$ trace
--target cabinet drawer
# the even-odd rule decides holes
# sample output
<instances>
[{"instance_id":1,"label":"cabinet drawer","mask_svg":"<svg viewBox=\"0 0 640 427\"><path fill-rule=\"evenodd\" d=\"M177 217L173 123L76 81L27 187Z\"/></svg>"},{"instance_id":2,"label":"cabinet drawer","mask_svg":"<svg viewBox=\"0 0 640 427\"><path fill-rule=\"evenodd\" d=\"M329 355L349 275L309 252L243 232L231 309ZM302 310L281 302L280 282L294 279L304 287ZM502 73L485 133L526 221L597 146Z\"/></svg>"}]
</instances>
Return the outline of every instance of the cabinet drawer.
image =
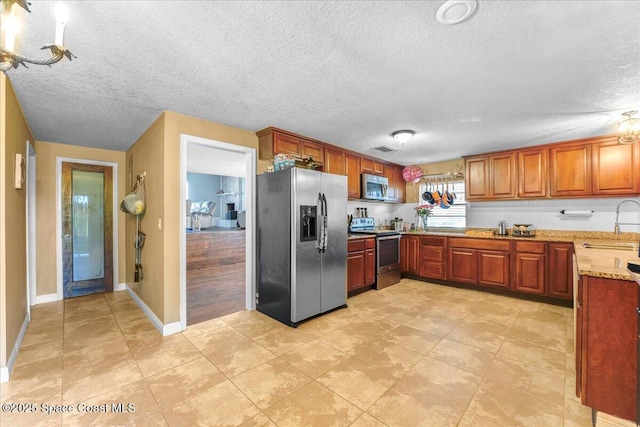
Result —
<instances>
[{"instance_id":1,"label":"cabinet drawer","mask_svg":"<svg viewBox=\"0 0 640 427\"><path fill-rule=\"evenodd\" d=\"M359 251L364 251L365 249L365 239L360 239L356 240L352 240L348 241L348 252Z\"/></svg>"},{"instance_id":2,"label":"cabinet drawer","mask_svg":"<svg viewBox=\"0 0 640 427\"><path fill-rule=\"evenodd\" d=\"M424 277L439 279L445 279L445 263L427 262L421 262L420 267L419 276Z\"/></svg>"},{"instance_id":3,"label":"cabinet drawer","mask_svg":"<svg viewBox=\"0 0 640 427\"><path fill-rule=\"evenodd\" d=\"M516 241L515 244L516 252L522 252L540 254L544 254L546 247L546 242L524 242Z\"/></svg>"},{"instance_id":4,"label":"cabinet drawer","mask_svg":"<svg viewBox=\"0 0 640 427\"><path fill-rule=\"evenodd\" d=\"M371 249L375 248L375 238L367 238L369 239L365 239L365 244L367 249Z\"/></svg>"},{"instance_id":5,"label":"cabinet drawer","mask_svg":"<svg viewBox=\"0 0 640 427\"><path fill-rule=\"evenodd\" d=\"M443 247L421 246L420 250L421 262L439 262L444 264L445 260L445 251Z\"/></svg>"},{"instance_id":6,"label":"cabinet drawer","mask_svg":"<svg viewBox=\"0 0 640 427\"><path fill-rule=\"evenodd\" d=\"M505 251L510 251L509 245L510 247L509 241L500 241L489 239L456 238L449 238L449 247L492 250Z\"/></svg>"},{"instance_id":7,"label":"cabinet drawer","mask_svg":"<svg viewBox=\"0 0 640 427\"><path fill-rule=\"evenodd\" d=\"M426 245L444 247L445 243L445 237L426 236L422 236L421 239L421 245Z\"/></svg>"}]
</instances>

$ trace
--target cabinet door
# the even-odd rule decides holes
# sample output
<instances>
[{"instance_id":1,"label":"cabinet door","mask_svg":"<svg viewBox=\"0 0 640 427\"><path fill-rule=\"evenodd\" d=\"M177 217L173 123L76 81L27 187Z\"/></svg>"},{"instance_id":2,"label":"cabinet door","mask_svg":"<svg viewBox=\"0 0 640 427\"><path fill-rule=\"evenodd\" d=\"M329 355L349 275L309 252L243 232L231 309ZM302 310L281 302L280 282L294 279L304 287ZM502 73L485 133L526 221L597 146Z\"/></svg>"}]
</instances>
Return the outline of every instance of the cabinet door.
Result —
<instances>
[{"instance_id":1,"label":"cabinet door","mask_svg":"<svg viewBox=\"0 0 640 427\"><path fill-rule=\"evenodd\" d=\"M450 247L448 251L447 264L447 279L453 281L467 283L477 284L478 274L477 250L473 249Z\"/></svg>"},{"instance_id":2,"label":"cabinet door","mask_svg":"<svg viewBox=\"0 0 640 427\"><path fill-rule=\"evenodd\" d=\"M418 275L420 268L420 245L419 236L409 236L408 245L408 262L407 271L412 274Z\"/></svg>"},{"instance_id":3,"label":"cabinet door","mask_svg":"<svg viewBox=\"0 0 640 427\"><path fill-rule=\"evenodd\" d=\"M549 243L549 258L548 281L547 295L571 300L573 297L573 270L572 266L573 254L574 249L573 244L567 243Z\"/></svg>"},{"instance_id":4,"label":"cabinet door","mask_svg":"<svg viewBox=\"0 0 640 427\"><path fill-rule=\"evenodd\" d=\"M348 191L348 199L360 199L360 188L361 184L360 175L360 157L349 154L345 154L345 160L347 177Z\"/></svg>"},{"instance_id":5,"label":"cabinet door","mask_svg":"<svg viewBox=\"0 0 640 427\"><path fill-rule=\"evenodd\" d=\"M406 183L403 176L403 168L396 168L395 187L395 191L396 200L401 203L405 203L405 195Z\"/></svg>"},{"instance_id":6,"label":"cabinet door","mask_svg":"<svg viewBox=\"0 0 640 427\"><path fill-rule=\"evenodd\" d=\"M602 142L596 143L592 145L592 189L594 195L634 195L640 193L640 146L637 144L618 144L617 139L610 138Z\"/></svg>"},{"instance_id":7,"label":"cabinet door","mask_svg":"<svg viewBox=\"0 0 640 427\"><path fill-rule=\"evenodd\" d=\"M358 251L348 252L347 259L347 290L349 291L366 286L365 281L365 251Z\"/></svg>"},{"instance_id":8,"label":"cabinet door","mask_svg":"<svg viewBox=\"0 0 640 427\"><path fill-rule=\"evenodd\" d=\"M518 253L515 254L515 261L514 290L527 293L536 294L544 294L545 290L545 265L546 255L537 253Z\"/></svg>"},{"instance_id":9,"label":"cabinet door","mask_svg":"<svg viewBox=\"0 0 640 427\"><path fill-rule=\"evenodd\" d=\"M510 281L509 268L509 264L510 256L509 252L495 251L478 250L477 258L478 268L478 284L504 288L509 288Z\"/></svg>"},{"instance_id":10,"label":"cabinet door","mask_svg":"<svg viewBox=\"0 0 640 427\"><path fill-rule=\"evenodd\" d=\"M490 197L490 181L489 166L490 162L488 157L480 157L476 158L466 159L465 164L466 168L465 183L465 194L466 200L472 200L485 199Z\"/></svg>"},{"instance_id":11,"label":"cabinet door","mask_svg":"<svg viewBox=\"0 0 640 427\"><path fill-rule=\"evenodd\" d=\"M311 157L317 163L324 164L324 149L322 145L309 141L305 140L301 140L301 157L306 158Z\"/></svg>"},{"instance_id":12,"label":"cabinet door","mask_svg":"<svg viewBox=\"0 0 640 427\"><path fill-rule=\"evenodd\" d=\"M373 166L373 160L371 159L365 158L361 158L361 173L373 174L374 173Z\"/></svg>"},{"instance_id":13,"label":"cabinet door","mask_svg":"<svg viewBox=\"0 0 640 427\"><path fill-rule=\"evenodd\" d=\"M384 175L388 180L388 187L387 196L390 201L396 201L396 176L395 167L386 165L384 167Z\"/></svg>"},{"instance_id":14,"label":"cabinet door","mask_svg":"<svg viewBox=\"0 0 640 427\"><path fill-rule=\"evenodd\" d=\"M376 274L376 256L375 249L367 249L365 255L365 285L371 285L375 284Z\"/></svg>"},{"instance_id":15,"label":"cabinet door","mask_svg":"<svg viewBox=\"0 0 640 427\"><path fill-rule=\"evenodd\" d=\"M548 150L544 148L535 150L523 151L518 152L518 198L546 197L547 193L547 166Z\"/></svg>"},{"instance_id":16,"label":"cabinet door","mask_svg":"<svg viewBox=\"0 0 640 427\"><path fill-rule=\"evenodd\" d=\"M592 186L591 171L591 145L587 143L581 144L564 145L556 147L549 148L550 162L550 173L551 177L550 188L550 196L587 196L591 195Z\"/></svg>"},{"instance_id":17,"label":"cabinet door","mask_svg":"<svg viewBox=\"0 0 640 427\"><path fill-rule=\"evenodd\" d=\"M514 152L490 156L490 195L492 199L496 199L515 198L516 193L515 154Z\"/></svg>"},{"instance_id":18,"label":"cabinet door","mask_svg":"<svg viewBox=\"0 0 640 427\"><path fill-rule=\"evenodd\" d=\"M341 175L346 175L345 158L345 152L331 148L325 148L325 172Z\"/></svg>"},{"instance_id":19,"label":"cabinet door","mask_svg":"<svg viewBox=\"0 0 640 427\"><path fill-rule=\"evenodd\" d=\"M300 139L292 136L275 132L274 137L273 143L274 145L273 150L274 154L291 154L296 156L300 156L301 152L300 143Z\"/></svg>"},{"instance_id":20,"label":"cabinet door","mask_svg":"<svg viewBox=\"0 0 640 427\"><path fill-rule=\"evenodd\" d=\"M373 162L373 173L377 175L383 175L384 173L384 165L381 163L374 161Z\"/></svg>"},{"instance_id":21,"label":"cabinet door","mask_svg":"<svg viewBox=\"0 0 640 427\"><path fill-rule=\"evenodd\" d=\"M409 240L412 236L402 236L400 243L400 256L401 272L404 273L408 272L409 256L409 249L408 251L409 244Z\"/></svg>"}]
</instances>

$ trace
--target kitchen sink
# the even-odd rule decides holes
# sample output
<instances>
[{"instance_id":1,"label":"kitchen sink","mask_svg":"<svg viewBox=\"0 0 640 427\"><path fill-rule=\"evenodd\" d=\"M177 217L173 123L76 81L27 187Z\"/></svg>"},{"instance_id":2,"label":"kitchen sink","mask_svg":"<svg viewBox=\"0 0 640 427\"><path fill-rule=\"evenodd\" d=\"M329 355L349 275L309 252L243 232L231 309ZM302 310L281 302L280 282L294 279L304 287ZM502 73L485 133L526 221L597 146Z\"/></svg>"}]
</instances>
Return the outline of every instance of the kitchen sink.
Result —
<instances>
[{"instance_id":1,"label":"kitchen sink","mask_svg":"<svg viewBox=\"0 0 640 427\"><path fill-rule=\"evenodd\" d=\"M584 243L581 245L585 248L590 249L613 250L618 250L639 251L639 245L635 243L625 242L613 242L611 243Z\"/></svg>"}]
</instances>

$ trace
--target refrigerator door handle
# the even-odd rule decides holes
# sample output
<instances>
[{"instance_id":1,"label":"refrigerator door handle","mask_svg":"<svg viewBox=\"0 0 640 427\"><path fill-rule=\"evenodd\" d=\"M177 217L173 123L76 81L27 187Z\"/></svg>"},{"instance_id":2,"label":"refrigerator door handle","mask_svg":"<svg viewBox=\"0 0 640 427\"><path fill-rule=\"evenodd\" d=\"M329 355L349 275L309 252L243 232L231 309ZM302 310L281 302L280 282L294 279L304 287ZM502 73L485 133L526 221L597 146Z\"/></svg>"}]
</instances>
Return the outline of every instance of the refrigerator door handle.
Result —
<instances>
[{"instance_id":1,"label":"refrigerator door handle","mask_svg":"<svg viewBox=\"0 0 640 427\"><path fill-rule=\"evenodd\" d=\"M326 197L324 193L322 195L323 209L324 213L323 220L323 243L322 252L324 253L326 250L328 246L328 236L327 232L328 226L328 207Z\"/></svg>"},{"instance_id":2,"label":"refrigerator door handle","mask_svg":"<svg viewBox=\"0 0 640 427\"><path fill-rule=\"evenodd\" d=\"M317 223L318 230L317 235L317 243L316 245L319 253L323 253L323 248L324 220L323 222L324 214L324 205L322 199L322 193L318 193L319 217Z\"/></svg>"}]
</instances>

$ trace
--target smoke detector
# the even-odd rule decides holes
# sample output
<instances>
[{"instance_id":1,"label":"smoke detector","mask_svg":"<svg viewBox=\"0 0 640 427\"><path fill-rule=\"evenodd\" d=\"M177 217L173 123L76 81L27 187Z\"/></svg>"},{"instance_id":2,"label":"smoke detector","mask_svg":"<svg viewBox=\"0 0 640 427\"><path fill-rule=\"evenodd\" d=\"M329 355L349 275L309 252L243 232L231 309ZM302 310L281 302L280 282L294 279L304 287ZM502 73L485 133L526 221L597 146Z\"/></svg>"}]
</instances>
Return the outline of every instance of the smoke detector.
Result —
<instances>
[{"instance_id":1,"label":"smoke detector","mask_svg":"<svg viewBox=\"0 0 640 427\"><path fill-rule=\"evenodd\" d=\"M449 0L440 6L437 12L436 17L439 22L446 25L451 25L461 23L471 18L477 7L477 0Z\"/></svg>"}]
</instances>

